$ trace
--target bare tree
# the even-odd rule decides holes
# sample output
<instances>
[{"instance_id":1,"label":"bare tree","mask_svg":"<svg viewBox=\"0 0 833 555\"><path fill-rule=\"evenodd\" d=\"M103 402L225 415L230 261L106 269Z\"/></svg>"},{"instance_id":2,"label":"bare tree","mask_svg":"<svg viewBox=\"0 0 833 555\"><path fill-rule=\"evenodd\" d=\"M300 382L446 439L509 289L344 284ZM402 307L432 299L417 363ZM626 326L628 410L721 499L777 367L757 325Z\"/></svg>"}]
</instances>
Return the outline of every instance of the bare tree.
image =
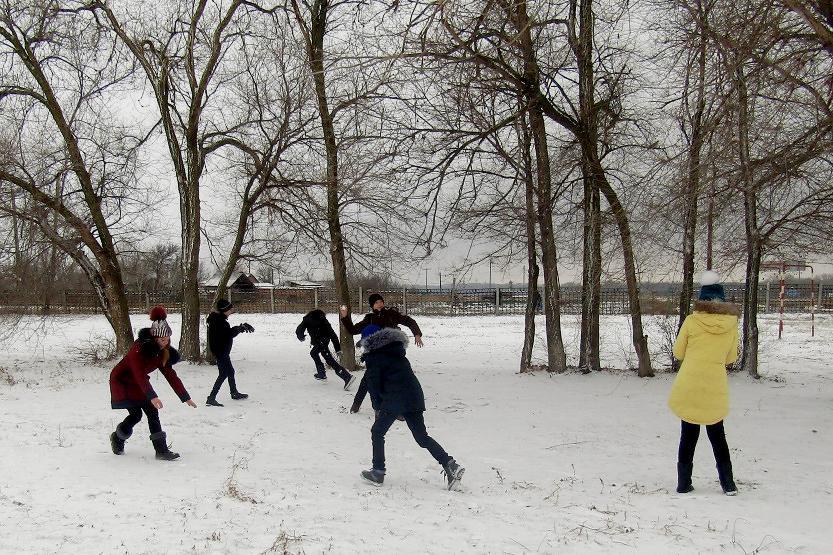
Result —
<instances>
[{"instance_id":1,"label":"bare tree","mask_svg":"<svg viewBox=\"0 0 833 555\"><path fill-rule=\"evenodd\" d=\"M90 5L98 12L103 13L111 29L128 49L143 71L154 96L179 193L182 247L182 326L180 350L184 358L191 360L200 360L199 337L200 306L198 282L201 229L200 185L209 155L224 145L225 127L222 115L223 83L232 74L243 70L230 53L248 23L247 9L257 9L244 0L233 0L222 5L200 0L194 2L178 1L164 7L171 10L167 22L143 22L116 10L108 1L94 0Z\"/></svg>"},{"instance_id":2,"label":"bare tree","mask_svg":"<svg viewBox=\"0 0 833 555\"><path fill-rule=\"evenodd\" d=\"M3 211L37 226L40 233L69 256L82 268L96 293L100 306L114 330L118 351L126 351L133 340L117 243L117 232L129 232L137 211L145 207L141 198L131 197L134 181L132 165L142 138L133 138L121 128L105 107L131 75L133 69L121 60L113 43L98 33L91 14L78 3L71 9L59 9L56 4L37 2L3 2L0 6L0 38L5 70L0 79L0 108L7 123L0 139L0 182L12 188L5 191L10 202L2 202ZM31 202L25 212L14 200L21 191Z\"/></svg>"}]
</instances>

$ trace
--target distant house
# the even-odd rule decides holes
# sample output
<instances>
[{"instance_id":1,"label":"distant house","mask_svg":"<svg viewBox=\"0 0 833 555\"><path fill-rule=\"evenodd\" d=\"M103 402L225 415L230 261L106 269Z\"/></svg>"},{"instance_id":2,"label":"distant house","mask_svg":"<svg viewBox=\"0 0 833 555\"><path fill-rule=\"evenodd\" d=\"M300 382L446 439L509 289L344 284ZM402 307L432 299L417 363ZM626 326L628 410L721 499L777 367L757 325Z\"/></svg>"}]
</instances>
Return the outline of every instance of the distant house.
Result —
<instances>
[{"instance_id":1,"label":"distant house","mask_svg":"<svg viewBox=\"0 0 833 555\"><path fill-rule=\"evenodd\" d=\"M273 283L259 281L255 275L242 272L234 272L231 276L227 283L227 288L233 291L250 292L257 289L270 288L274 287ZM219 287L221 276L218 274L202 282L200 285L205 291L214 291Z\"/></svg>"},{"instance_id":2,"label":"distant house","mask_svg":"<svg viewBox=\"0 0 833 555\"><path fill-rule=\"evenodd\" d=\"M294 280L290 279L285 281L285 287L294 288L310 289L314 289L323 287L323 284L321 283L305 280Z\"/></svg>"}]
</instances>

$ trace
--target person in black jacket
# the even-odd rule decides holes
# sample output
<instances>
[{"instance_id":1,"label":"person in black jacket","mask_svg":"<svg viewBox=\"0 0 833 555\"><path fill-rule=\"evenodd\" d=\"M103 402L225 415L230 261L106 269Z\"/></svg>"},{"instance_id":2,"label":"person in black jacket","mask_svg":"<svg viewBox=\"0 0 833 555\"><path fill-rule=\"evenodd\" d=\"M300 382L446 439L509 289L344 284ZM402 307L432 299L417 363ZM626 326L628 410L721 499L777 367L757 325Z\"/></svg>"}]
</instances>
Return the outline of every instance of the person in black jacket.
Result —
<instances>
[{"instance_id":1,"label":"person in black jacket","mask_svg":"<svg viewBox=\"0 0 833 555\"><path fill-rule=\"evenodd\" d=\"M326 380L326 373L324 364L319 357L322 356L326 362L344 382L344 390L347 391L356 379L335 359L329 349L329 344L331 340L337 353L341 352L340 343L338 337L323 311L315 308L303 317L302 321L296 329L296 335L299 341L304 341L306 331L310 336L311 348L310 355L314 362L317 370L314 377L319 380Z\"/></svg>"},{"instance_id":2,"label":"person in black jacket","mask_svg":"<svg viewBox=\"0 0 833 555\"><path fill-rule=\"evenodd\" d=\"M213 406L222 407L223 405L217 401L216 397L224 381L228 379L232 399L237 400L246 399L248 395L240 392L237 388L235 377L235 370L230 359L230 353L234 339L240 332L249 333L254 331L253 327L247 323L232 327L228 322L228 316L234 312L233 304L225 299L218 299L215 310L207 318L208 329L207 334L208 347L216 358L219 375L206 401L206 406Z\"/></svg>"},{"instance_id":3,"label":"person in black jacket","mask_svg":"<svg viewBox=\"0 0 833 555\"><path fill-rule=\"evenodd\" d=\"M379 293L374 293L369 296L368 301L371 311L359 322L354 325L345 305L340 308L340 320L346 331L352 335L361 334L367 327L372 325L381 328L389 328L398 329L399 324L409 328L414 336L414 343L419 347L423 347L422 332L414 319L406 315L401 314L397 309L385 307L384 298ZM359 411L367 392L366 373L361 380L352 405L350 412L355 414Z\"/></svg>"},{"instance_id":4,"label":"person in black jacket","mask_svg":"<svg viewBox=\"0 0 833 555\"><path fill-rule=\"evenodd\" d=\"M427 432L424 420L425 402L422 388L406 356L407 336L400 330L369 325L364 328L360 344L364 351L362 359L366 364L366 379L373 407L378 413L371 430L372 448L372 468L361 473L362 478L378 486L383 485L385 474L385 435L398 415L402 415L418 445L428 450L442 467L447 479L447 486L449 490L462 478L464 470Z\"/></svg>"}]
</instances>

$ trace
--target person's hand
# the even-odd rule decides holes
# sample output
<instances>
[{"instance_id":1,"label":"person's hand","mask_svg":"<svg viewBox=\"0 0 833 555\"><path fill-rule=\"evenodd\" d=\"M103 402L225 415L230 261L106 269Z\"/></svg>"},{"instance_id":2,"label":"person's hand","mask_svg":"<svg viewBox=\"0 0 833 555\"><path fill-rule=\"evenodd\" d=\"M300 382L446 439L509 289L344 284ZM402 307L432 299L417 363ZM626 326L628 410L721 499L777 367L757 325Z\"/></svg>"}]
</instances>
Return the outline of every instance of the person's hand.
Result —
<instances>
[{"instance_id":1,"label":"person's hand","mask_svg":"<svg viewBox=\"0 0 833 555\"><path fill-rule=\"evenodd\" d=\"M340 309L339 310L340 315L342 318L347 316L348 314L348 310L346 305L341 305Z\"/></svg>"},{"instance_id":2,"label":"person's hand","mask_svg":"<svg viewBox=\"0 0 833 555\"><path fill-rule=\"evenodd\" d=\"M163 404L161 400L157 397L151 399L151 404L158 410L163 408Z\"/></svg>"},{"instance_id":3,"label":"person's hand","mask_svg":"<svg viewBox=\"0 0 833 555\"><path fill-rule=\"evenodd\" d=\"M240 325L242 331L247 333L251 333L255 331L254 327L247 323L244 323Z\"/></svg>"},{"instance_id":4,"label":"person's hand","mask_svg":"<svg viewBox=\"0 0 833 555\"><path fill-rule=\"evenodd\" d=\"M303 335L298 338L298 340L303 342L304 340L305 342L306 336L307 335Z\"/></svg>"},{"instance_id":5,"label":"person's hand","mask_svg":"<svg viewBox=\"0 0 833 555\"><path fill-rule=\"evenodd\" d=\"M197 405L195 403L192 399L188 399L186 402L187 405L193 408L196 408Z\"/></svg>"},{"instance_id":6,"label":"person's hand","mask_svg":"<svg viewBox=\"0 0 833 555\"><path fill-rule=\"evenodd\" d=\"M416 335L414 338L414 340L415 344L419 347L423 347L422 335Z\"/></svg>"}]
</instances>

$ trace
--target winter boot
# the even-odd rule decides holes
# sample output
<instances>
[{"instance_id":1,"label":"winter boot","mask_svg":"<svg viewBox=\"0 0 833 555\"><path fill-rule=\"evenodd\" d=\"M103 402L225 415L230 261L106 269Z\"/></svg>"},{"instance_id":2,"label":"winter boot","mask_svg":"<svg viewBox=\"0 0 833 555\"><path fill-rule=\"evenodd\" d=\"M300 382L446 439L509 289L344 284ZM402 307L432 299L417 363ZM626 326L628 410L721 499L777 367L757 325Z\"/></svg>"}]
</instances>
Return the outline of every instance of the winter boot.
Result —
<instances>
[{"instance_id":1,"label":"winter boot","mask_svg":"<svg viewBox=\"0 0 833 555\"><path fill-rule=\"evenodd\" d=\"M356 380L356 376L350 376L345 379L345 383L343 387L344 391L350 391L350 389Z\"/></svg>"},{"instance_id":2,"label":"winter boot","mask_svg":"<svg viewBox=\"0 0 833 555\"><path fill-rule=\"evenodd\" d=\"M149 435L156 452L156 459L160 460L173 461L181 456L177 453L170 451L166 442L166 434L163 430Z\"/></svg>"},{"instance_id":3,"label":"winter boot","mask_svg":"<svg viewBox=\"0 0 833 555\"><path fill-rule=\"evenodd\" d=\"M327 378L326 374L323 372L317 372L314 374L314 378L317 380L321 381L325 381Z\"/></svg>"},{"instance_id":4,"label":"winter boot","mask_svg":"<svg viewBox=\"0 0 833 555\"><path fill-rule=\"evenodd\" d=\"M124 448L126 440L132 435L132 430L128 433L124 432L120 424L118 424L114 433L110 433L110 440L112 452L117 455L124 455Z\"/></svg>"},{"instance_id":5,"label":"winter boot","mask_svg":"<svg viewBox=\"0 0 833 555\"><path fill-rule=\"evenodd\" d=\"M724 493L728 496L733 496L737 495L738 491L733 479L733 474L731 462L726 462L724 463L718 463L717 468L719 476L719 480Z\"/></svg>"},{"instance_id":6,"label":"winter boot","mask_svg":"<svg viewBox=\"0 0 833 555\"><path fill-rule=\"evenodd\" d=\"M358 413L360 409L361 405L361 402L355 401L355 399L350 409L350 413Z\"/></svg>"},{"instance_id":7,"label":"winter boot","mask_svg":"<svg viewBox=\"0 0 833 555\"><path fill-rule=\"evenodd\" d=\"M238 391L236 391L231 393L231 398L234 400L241 400L245 399L249 397L248 394L242 393Z\"/></svg>"},{"instance_id":8,"label":"winter boot","mask_svg":"<svg viewBox=\"0 0 833 555\"><path fill-rule=\"evenodd\" d=\"M384 481L385 471L376 469L369 470L361 471L361 476L362 478L376 486L382 486Z\"/></svg>"},{"instance_id":9,"label":"winter boot","mask_svg":"<svg viewBox=\"0 0 833 555\"><path fill-rule=\"evenodd\" d=\"M678 480L678 484L676 489L677 493L688 493L694 490L691 479L693 468L693 463L683 463L677 462Z\"/></svg>"},{"instance_id":10,"label":"winter boot","mask_svg":"<svg viewBox=\"0 0 833 555\"><path fill-rule=\"evenodd\" d=\"M450 490L460 481L465 471L465 468L461 466L452 458L443 466L443 473L446 477L448 484L446 489Z\"/></svg>"},{"instance_id":11,"label":"winter boot","mask_svg":"<svg viewBox=\"0 0 833 555\"><path fill-rule=\"evenodd\" d=\"M223 407L224 405L218 402L215 397L211 396L209 396L206 401L206 406L208 406Z\"/></svg>"}]
</instances>

